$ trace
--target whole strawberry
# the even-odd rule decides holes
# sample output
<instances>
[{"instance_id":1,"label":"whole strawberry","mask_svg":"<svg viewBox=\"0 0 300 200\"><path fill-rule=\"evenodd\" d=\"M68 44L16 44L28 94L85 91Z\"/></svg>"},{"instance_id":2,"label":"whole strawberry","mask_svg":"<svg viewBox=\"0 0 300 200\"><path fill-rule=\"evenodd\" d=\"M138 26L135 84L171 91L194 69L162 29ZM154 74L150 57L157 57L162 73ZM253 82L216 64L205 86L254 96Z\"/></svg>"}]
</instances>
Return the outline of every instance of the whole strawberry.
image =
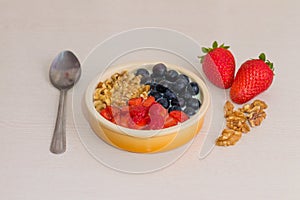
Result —
<instances>
[{"instance_id":1,"label":"whole strawberry","mask_svg":"<svg viewBox=\"0 0 300 200\"><path fill-rule=\"evenodd\" d=\"M218 46L218 43L215 41L212 46L212 48L207 48L203 47L202 50L206 55L200 57L203 69L203 70L208 79L215 85L220 88L226 88L224 89L230 88L232 84L234 79L235 69L235 62L234 58L232 54L229 50L229 46L224 46L224 44Z\"/></svg>"},{"instance_id":2,"label":"whole strawberry","mask_svg":"<svg viewBox=\"0 0 300 200\"><path fill-rule=\"evenodd\" d=\"M272 83L274 74L273 71L274 70L273 65L268 59L267 61L264 53L260 53L259 59L255 59L249 60L243 63L237 73L234 81L232 86L230 90L230 96L233 102L240 104L242 104L250 100L270 87L271 83Z\"/></svg>"}]
</instances>

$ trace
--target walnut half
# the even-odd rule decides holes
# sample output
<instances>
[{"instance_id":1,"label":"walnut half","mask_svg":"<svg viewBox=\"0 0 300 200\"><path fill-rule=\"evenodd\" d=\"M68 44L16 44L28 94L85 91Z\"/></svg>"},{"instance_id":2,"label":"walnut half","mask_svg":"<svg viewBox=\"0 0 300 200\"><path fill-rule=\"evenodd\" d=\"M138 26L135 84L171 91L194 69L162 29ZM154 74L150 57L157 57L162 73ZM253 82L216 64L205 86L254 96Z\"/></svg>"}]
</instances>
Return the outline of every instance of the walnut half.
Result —
<instances>
[{"instance_id":1,"label":"walnut half","mask_svg":"<svg viewBox=\"0 0 300 200\"><path fill-rule=\"evenodd\" d=\"M250 131L250 128L248 124L247 123L247 116L242 112L238 110L234 111L230 114L230 115L226 117L226 126L230 129L241 132L246 133Z\"/></svg>"},{"instance_id":2,"label":"walnut half","mask_svg":"<svg viewBox=\"0 0 300 200\"><path fill-rule=\"evenodd\" d=\"M221 146L226 146L233 145L242 137L242 133L246 133L250 131L250 126L252 127L259 126L266 117L266 114L264 110L269 106L263 101L259 100L255 100L252 104L246 104L241 108L234 110L234 106L231 102L227 101L224 106L224 116L226 120L226 124L227 128L223 130L222 134L216 141L216 145Z\"/></svg>"},{"instance_id":3,"label":"walnut half","mask_svg":"<svg viewBox=\"0 0 300 200\"><path fill-rule=\"evenodd\" d=\"M225 118L229 116L233 113L234 108L233 104L229 101L227 101L224 106L224 116Z\"/></svg>"},{"instance_id":4,"label":"walnut half","mask_svg":"<svg viewBox=\"0 0 300 200\"><path fill-rule=\"evenodd\" d=\"M225 129L222 131L222 135L218 137L216 141L216 145L221 146L229 146L233 145L238 141L239 141L242 135L242 132L237 131L230 129Z\"/></svg>"},{"instance_id":5,"label":"walnut half","mask_svg":"<svg viewBox=\"0 0 300 200\"><path fill-rule=\"evenodd\" d=\"M249 123L251 127L259 126L266 117L266 114L264 110L265 109L268 107L266 103L263 101L259 100L255 100L252 104L243 106L242 110L246 113L247 113L247 118Z\"/></svg>"},{"instance_id":6,"label":"walnut half","mask_svg":"<svg viewBox=\"0 0 300 200\"><path fill-rule=\"evenodd\" d=\"M266 117L266 113L262 110L261 110L257 112L253 112L248 115L248 121L251 127L259 126Z\"/></svg>"}]
</instances>

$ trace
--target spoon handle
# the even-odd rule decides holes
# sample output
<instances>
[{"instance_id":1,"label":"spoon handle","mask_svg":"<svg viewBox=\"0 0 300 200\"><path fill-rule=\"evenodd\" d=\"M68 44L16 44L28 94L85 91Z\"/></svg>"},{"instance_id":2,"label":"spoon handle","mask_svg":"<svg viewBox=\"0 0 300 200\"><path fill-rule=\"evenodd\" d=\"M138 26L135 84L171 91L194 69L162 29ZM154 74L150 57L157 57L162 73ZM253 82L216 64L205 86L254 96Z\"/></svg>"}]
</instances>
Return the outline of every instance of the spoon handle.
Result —
<instances>
[{"instance_id":1,"label":"spoon handle","mask_svg":"<svg viewBox=\"0 0 300 200\"><path fill-rule=\"evenodd\" d=\"M65 105L67 90L60 90L60 94L58 110L55 128L54 131L50 148L50 151L55 154L60 154L65 152L66 148L66 137L65 118Z\"/></svg>"}]
</instances>

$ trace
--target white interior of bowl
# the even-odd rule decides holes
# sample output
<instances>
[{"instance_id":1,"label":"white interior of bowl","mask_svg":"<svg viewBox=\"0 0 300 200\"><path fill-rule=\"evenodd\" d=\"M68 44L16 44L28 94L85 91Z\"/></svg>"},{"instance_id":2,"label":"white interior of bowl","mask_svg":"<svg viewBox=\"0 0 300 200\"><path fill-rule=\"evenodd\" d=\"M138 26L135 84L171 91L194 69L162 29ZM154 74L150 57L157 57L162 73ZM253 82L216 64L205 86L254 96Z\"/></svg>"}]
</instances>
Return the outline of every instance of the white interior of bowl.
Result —
<instances>
[{"instance_id":1,"label":"white interior of bowl","mask_svg":"<svg viewBox=\"0 0 300 200\"><path fill-rule=\"evenodd\" d=\"M169 134L173 132L179 131L181 128L185 128L190 126L195 123L197 123L199 119L203 117L207 110L210 102L210 96L207 87L201 78L192 72L182 67L178 67L177 65L167 63L163 61L150 62L152 63L147 62L131 63L115 65L109 68L103 73L98 75L95 79L91 81L86 91L85 97L85 101L88 110L91 115L98 121L106 125L113 130L117 131L117 132L125 134L136 137L144 138ZM120 126L117 125L109 121L104 118L98 113L94 107L93 100L93 94L96 87L99 82L105 80L111 76L112 74L126 70L130 71L139 68L137 67L146 64L153 65L160 62L166 64L167 68L174 69L189 76L192 80L198 83L200 90L201 96L200 100L202 104L200 108L195 115L194 115L188 120L175 126L163 129L157 130L140 130L132 129Z\"/></svg>"}]
</instances>

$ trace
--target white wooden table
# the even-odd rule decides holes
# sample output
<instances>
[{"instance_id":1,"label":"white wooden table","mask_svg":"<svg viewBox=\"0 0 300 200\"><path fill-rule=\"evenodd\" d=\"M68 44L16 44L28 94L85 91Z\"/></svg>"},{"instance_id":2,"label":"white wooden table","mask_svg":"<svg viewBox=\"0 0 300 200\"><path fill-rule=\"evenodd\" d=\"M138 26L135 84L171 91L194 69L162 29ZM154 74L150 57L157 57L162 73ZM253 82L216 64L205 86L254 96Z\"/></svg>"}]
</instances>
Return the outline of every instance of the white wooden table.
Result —
<instances>
[{"instance_id":1,"label":"white wooden table","mask_svg":"<svg viewBox=\"0 0 300 200\"><path fill-rule=\"evenodd\" d=\"M111 1L107 0L77 1L65 0L33 1L0 0L0 7L0 178L0 199L10 200L23 199L177 199L284 199L293 200L300 199L300 116L299 107L300 97L299 66L300 4L297 0L281 1L224 1L220 0L208 1L137 1ZM252 131L235 146L231 148L215 148L209 156L202 160L198 158L200 142L196 140L188 150L177 162L166 168L153 173L136 175L119 172L102 165L89 154L81 143L72 120L71 91L68 96L67 119L67 151L61 155L54 155L48 152L56 116L59 92L50 85L48 77L49 64L59 51L69 49L75 52L82 62L93 48L108 37L121 31L144 26L164 27L177 30L190 36L203 45L208 46L215 40L229 44L236 57L237 66L247 59L256 56L263 50L274 63L276 76L271 88L259 97L269 103L268 116L262 126Z\"/></svg>"}]
</instances>

